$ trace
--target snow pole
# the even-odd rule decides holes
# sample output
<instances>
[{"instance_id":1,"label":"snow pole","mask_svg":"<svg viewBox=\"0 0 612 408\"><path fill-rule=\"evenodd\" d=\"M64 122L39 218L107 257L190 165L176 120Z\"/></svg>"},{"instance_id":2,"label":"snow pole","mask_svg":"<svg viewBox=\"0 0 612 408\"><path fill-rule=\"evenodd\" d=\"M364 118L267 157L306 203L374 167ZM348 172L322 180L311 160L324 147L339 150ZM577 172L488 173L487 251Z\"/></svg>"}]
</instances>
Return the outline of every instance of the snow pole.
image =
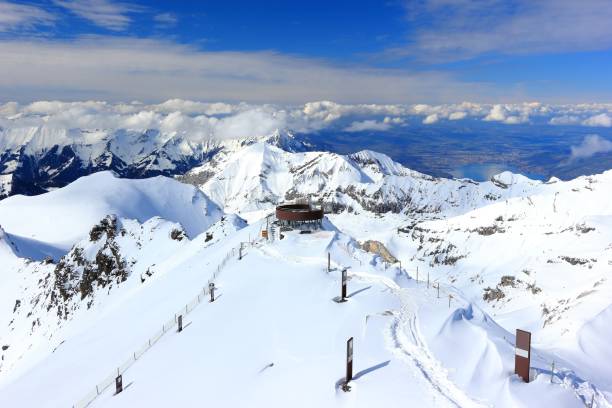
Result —
<instances>
[{"instance_id":1,"label":"snow pole","mask_svg":"<svg viewBox=\"0 0 612 408\"><path fill-rule=\"evenodd\" d=\"M214 296L215 286L214 282L212 282L209 284L210 298L210 302L214 302L215 298Z\"/></svg>"},{"instance_id":2,"label":"snow pole","mask_svg":"<svg viewBox=\"0 0 612 408\"><path fill-rule=\"evenodd\" d=\"M440 291L439 281L437 284L437 296L438 300L440 296L439 290Z\"/></svg>"},{"instance_id":3,"label":"snow pole","mask_svg":"<svg viewBox=\"0 0 612 408\"><path fill-rule=\"evenodd\" d=\"M449 295L448 302L449 307L450 309L452 296L450 293Z\"/></svg>"},{"instance_id":4,"label":"snow pole","mask_svg":"<svg viewBox=\"0 0 612 408\"><path fill-rule=\"evenodd\" d=\"M347 344L346 367L346 374L345 383L343 387L343 391L350 391L348 384L353 378L353 336L347 340Z\"/></svg>"},{"instance_id":5,"label":"snow pole","mask_svg":"<svg viewBox=\"0 0 612 408\"><path fill-rule=\"evenodd\" d=\"M239 258L237 259L242 260L242 254L243 246L241 241L239 251Z\"/></svg>"},{"instance_id":6,"label":"snow pole","mask_svg":"<svg viewBox=\"0 0 612 408\"><path fill-rule=\"evenodd\" d=\"M416 282L418 285L419 278L419 274L418 265L416 268Z\"/></svg>"},{"instance_id":7,"label":"snow pole","mask_svg":"<svg viewBox=\"0 0 612 408\"><path fill-rule=\"evenodd\" d=\"M329 251L328 254L328 262L327 271L330 272L331 270L331 256Z\"/></svg>"},{"instance_id":8,"label":"snow pole","mask_svg":"<svg viewBox=\"0 0 612 408\"><path fill-rule=\"evenodd\" d=\"M182 332L183 328L183 317L184 316L180 315L178 317L178 331L179 333Z\"/></svg>"},{"instance_id":9,"label":"snow pole","mask_svg":"<svg viewBox=\"0 0 612 408\"><path fill-rule=\"evenodd\" d=\"M347 299L347 270L343 268L342 272L341 291L341 301L346 301Z\"/></svg>"},{"instance_id":10,"label":"snow pole","mask_svg":"<svg viewBox=\"0 0 612 408\"><path fill-rule=\"evenodd\" d=\"M429 288L430 284L429 286L430 281L429 277L430 275L428 270L427 277L427 286L428 290Z\"/></svg>"},{"instance_id":11,"label":"snow pole","mask_svg":"<svg viewBox=\"0 0 612 408\"><path fill-rule=\"evenodd\" d=\"M555 363L553 359L551 370L550 382L552 385L553 381L555 367Z\"/></svg>"},{"instance_id":12,"label":"snow pole","mask_svg":"<svg viewBox=\"0 0 612 408\"><path fill-rule=\"evenodd\" d=\"M122 392L123 390L122 375L120 374L118 374L115 380L116 391L115 394L116 395Z\"/></svg>"}]
</instances>

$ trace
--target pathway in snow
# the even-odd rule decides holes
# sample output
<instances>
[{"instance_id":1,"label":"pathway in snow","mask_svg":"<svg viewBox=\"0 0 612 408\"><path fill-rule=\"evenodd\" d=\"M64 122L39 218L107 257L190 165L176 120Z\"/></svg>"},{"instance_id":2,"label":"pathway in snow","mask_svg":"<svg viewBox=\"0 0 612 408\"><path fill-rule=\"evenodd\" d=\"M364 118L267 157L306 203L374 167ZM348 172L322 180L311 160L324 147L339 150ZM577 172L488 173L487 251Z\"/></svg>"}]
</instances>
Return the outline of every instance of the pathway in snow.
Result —
<instances>
[{"instance_id":1,"label":"pathway in snow","mask_svg":"<svg viewBox=\"0 0 612 408\"><path fill-rule=\"evenodd\" d=\"M372 274L349 272L350 277L383 286L389 289L393 295L397 296L401 305L400 310L392 312L393 320L390 329L391 351L400 359L414 365L430 386L433 398L439 404L446 400L449 407L468 408L488 407L483 404L475 401L468 396L449 379L446 370L429 350L419 329L417 309L413 301L415 290L401 288L392 280L383 276ZM320 258L302 257L289 259L285 256L281 256L285 259L300 263L321 263ZM281 257L280 253L270 248L262 247L257 249L268 256Z\"/></svg>"},{"instance_id":2,"label":"pathway in snow","mask_svg":"<svg viewBox=\"0 0 612 408\"><path fill-rule=\"evenodd\" d=\"M452 406L461 408L484 407L489 406L474 400L452 382L448 377L447 371L433 355L428 348L420 332L418 319L417 308L413 300L416 290L399 287L395 282L388 278L376 275L363 273L351 273L351 277L355 277L363 281L380 284L388 288L400 301L400 309L393 312L394 320L390 328L390 341L393 353L403 360L414 364L431 386L434 391L442 395Z\"/></svg>"},{"instance_id":3,"label":"pathway in snow","mask_svg":"<svg viewBox=\"0 0 612 408\"><path fill-rule=\"evenodd\" d=\"M390 349L398 358L414 366L430 387L430 391L437 406L446 402L449 407L472 408L489 407L493 405L472 398L449 378L447 370L429 349L423 335L421 333L416 299L425 300L423 292L418 288L402 288L390 278L375 274L360 272L349 272L349 276L364 282L371 283L385 287L400 301L400 309L390 312L393 321L389 328L388 339ZM604 395L590 384L577 378L572 371L558 370L556 376L562 380L561 385L574 391L577 397L583 401L590 401L591 394L595 393L595 407L610 407ZM318 264L324 267L321 259L307 256L295 257L288 257L269 247L261 247L257 249L268 256L279 258L296 263L307 263ZM359 260L349 249L347 244L337 244L338 248L342 249L351 258ZM335 271L343 269L339 263L335 262Z\"/></svg>"}]
</instances>

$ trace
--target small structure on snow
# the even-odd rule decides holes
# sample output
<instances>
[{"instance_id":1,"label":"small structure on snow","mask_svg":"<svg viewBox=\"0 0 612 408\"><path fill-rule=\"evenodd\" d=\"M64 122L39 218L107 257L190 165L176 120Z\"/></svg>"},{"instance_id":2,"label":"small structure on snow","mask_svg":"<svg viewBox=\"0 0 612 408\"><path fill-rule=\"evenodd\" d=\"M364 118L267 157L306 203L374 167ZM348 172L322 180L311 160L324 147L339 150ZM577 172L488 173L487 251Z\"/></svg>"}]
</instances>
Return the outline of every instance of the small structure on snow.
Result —
<instances>
[{"instance_id":1,"label":"small structure on snow","mask_svg":"<svg viewBox=\"0 0 612 408\"><path fill-rule=\"evenodd\" d=\"M276 207L276 218L281 227L297 228L304 227L309 227L320 228L324 213L323 209L314 207L309 204L284 204Z\"/></svg>"}]
</instances>

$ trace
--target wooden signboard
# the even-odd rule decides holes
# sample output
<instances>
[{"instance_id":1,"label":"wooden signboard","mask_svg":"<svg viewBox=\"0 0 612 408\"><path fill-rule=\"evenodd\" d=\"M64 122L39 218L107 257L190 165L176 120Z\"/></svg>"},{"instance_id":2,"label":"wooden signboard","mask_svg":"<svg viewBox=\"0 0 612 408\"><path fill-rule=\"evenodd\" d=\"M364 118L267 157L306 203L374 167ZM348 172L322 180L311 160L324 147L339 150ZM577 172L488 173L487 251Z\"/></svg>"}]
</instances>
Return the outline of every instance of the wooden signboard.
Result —
<instances>
[{"instance_id":1,"label":"wooden signboard","mask_svg":"<svg viewBox=\"0 0 612 408\"><path fill-rule=\"evenodd\" d=\"M518 329L516 331L515 358L515 374L519 375L527 383L531 380L529 379L530 363L531 334L532 333Z\"/></svg>"}]
</instances>

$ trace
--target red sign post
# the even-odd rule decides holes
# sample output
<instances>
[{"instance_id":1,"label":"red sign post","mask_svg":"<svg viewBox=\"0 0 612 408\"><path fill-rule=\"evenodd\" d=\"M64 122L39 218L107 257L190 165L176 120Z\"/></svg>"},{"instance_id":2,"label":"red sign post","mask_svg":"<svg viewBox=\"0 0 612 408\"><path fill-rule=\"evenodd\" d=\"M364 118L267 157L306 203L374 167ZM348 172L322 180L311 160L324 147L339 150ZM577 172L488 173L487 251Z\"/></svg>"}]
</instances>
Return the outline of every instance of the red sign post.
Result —
<instances>
[{"instance_id":1,"label":"red sign post","mask_svg":"<svg viewBox=\"0 0 612 408\"><path fill-rule=\"evenodd\" d=\"M529 383L530 380L529 375L530 368L531 340L531 334L532 333L518 329L516 331L515 358L515 374L519 375L525 382Z\"/></svg>"}]
</instances>

